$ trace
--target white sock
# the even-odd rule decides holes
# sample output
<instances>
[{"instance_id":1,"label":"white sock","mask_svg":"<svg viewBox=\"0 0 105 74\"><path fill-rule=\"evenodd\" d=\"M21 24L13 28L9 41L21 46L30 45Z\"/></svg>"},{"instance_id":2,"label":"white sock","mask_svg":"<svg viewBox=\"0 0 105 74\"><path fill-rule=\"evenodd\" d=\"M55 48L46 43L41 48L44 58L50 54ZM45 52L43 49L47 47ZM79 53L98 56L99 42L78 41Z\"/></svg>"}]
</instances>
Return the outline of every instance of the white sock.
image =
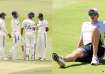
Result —
<instances>
[{"instance_id":1,"label":"white sock","mask_svg":"<svg viewBox=\"0 0 105 74\"><path fill-rule=\"evenodd\" d=\"M96 56L94 54L92 58L99 58Z\"/></svg>"}]
</instances>

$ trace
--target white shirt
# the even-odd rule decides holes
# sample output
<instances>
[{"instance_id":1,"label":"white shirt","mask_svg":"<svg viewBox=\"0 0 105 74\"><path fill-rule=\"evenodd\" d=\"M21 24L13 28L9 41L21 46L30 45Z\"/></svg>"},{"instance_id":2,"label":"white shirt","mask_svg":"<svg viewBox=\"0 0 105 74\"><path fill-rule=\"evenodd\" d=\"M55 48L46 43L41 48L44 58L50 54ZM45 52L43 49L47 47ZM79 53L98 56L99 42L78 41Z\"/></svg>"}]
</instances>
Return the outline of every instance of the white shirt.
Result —
<instances>
[{"instance_id":1,"label":"white shirt","mask_svg":"<svg viewBox=\"0 0 105 74\"><path fill-rule=\"evenodd\" d=\"M81 35L82 38L83 36L83 44L85 45L92 42L92 33L93 29L98 28L101 35L101 40L103 41L105 29L105 23L101 21L97 21L99 22L95 24L93 24L90 22L84 22L82 26Z\"/></svg>"},{"instance_id":2,"label":"white shirt","mask_svg":"<svg viewBox=\"0 0 105 74\"><path fill-rule=\"evenodd\" d=\"M12 32L15 33L20 31L20 23L19 19L12 19L11 24L12 22Z\"/></svg>"},{"instance_id":3,"label":"white shirt","mask_svg":"<svg viewBox=\"0 0 105 74\"><path fill-rule=\"evenodd\" d=\"M41 20L43 21L39 20L38 24L37 24L39 31L45 31L46 29L47 26L48 28L48 21L46 20Z\"/></svg>"},{"instance_id":4,"label":"white shirt","mask_svg":"<svg viewBox=\"0 0 105 74\"><path fill-rule=\"evenodd\" d=\"M25 30L25 33L31 33L35 32L33 29L34 26L35 28L35 22L33 20L29 19L25 19L22 24L22 26Z\"/></svg>"},{"instance_id":5,"label":"white shirt","mask_svg":"<svg viewBox=\"0 0 105 74\"><path fill-rule=\"evenodd\" d=\"M98 29L99 29L101 36L101 40L104 44L104 40L105 30L105 21L100 21L96 24Z\"/></svg>"},{"instance_id":6,"label":"white shirt","mask_svg":"<svg viewBox=\"0 0 105 74\"><path fill-rule=\"evenodd\" d=\"M5 25L5 20L0 18L0 32L8 33L7 32Z\"/></svg>"}]
</instances>

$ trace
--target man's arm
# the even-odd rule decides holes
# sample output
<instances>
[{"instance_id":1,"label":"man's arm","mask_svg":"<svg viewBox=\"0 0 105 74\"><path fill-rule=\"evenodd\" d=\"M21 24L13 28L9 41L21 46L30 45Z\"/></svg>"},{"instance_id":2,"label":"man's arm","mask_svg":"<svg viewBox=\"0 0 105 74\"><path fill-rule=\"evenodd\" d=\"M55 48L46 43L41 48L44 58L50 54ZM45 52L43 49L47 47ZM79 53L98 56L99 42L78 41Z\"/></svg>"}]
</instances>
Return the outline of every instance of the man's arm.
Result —
<instances>
[{"instance_id":1,"label":"man's arm","mask_svg":"<svg viewBox=\"0 0 105 74\"><path fill-rule=\"evenodd\" d=\"M46 29L45 27L47 33L49 30L48 25L48 21L46 19Z\"/></svg>"},{"instance_id":2,"label":"man's arm","mask_svg":"<svg viewBox=\"0 0 105 74\"><path fill-rule=\"evenodd\" d=\"M84 46L83 43L83 37L81 36L77 47L80 48L82 48Z\"/></svg>"},{"instance_id":3,"label":"man's arm","mask_svg":"<svg viewBox=\"0 0 105 74\"><path fill-rule=\"evenodd\" d=\"M49 30L48 26L47 28L46 26L46 32L50 31Z\"/></svg>"},{"instance_id":4,"label":"man's arm","mask_svg":"<svg viewBox=\"0 0 105 74\"><path fill-rule=\"evenodd\" d=\"M5 25L4 21L2 24L3 24L2 28L3 30L9 38L11 38L11 34L8 33L5 26Z\"/></svg>"}]
</instances>

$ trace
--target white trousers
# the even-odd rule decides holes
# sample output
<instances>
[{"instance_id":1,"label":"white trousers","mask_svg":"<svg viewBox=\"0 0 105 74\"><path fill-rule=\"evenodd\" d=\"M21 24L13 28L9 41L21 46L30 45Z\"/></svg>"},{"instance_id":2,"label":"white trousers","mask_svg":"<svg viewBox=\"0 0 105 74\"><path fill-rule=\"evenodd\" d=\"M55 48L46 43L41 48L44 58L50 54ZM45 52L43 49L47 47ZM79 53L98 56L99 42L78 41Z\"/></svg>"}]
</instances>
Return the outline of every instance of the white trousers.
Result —
<instances>
[{"instance_id":1,"label":"white trousers","mask_svg":"<svg viewBox=\"0 0 105 74\"><path fill-rule=\"evenodd\" d=\"M26 56L29 55L27 56L31 55L31 58L34 59L35 59L35 55L36 43L36 34L35 33L33 34L25 34L25 54Z\"/></svg>"},{"instance_id":2,"label":"white trousers","mask_svg":"<svg viewBox=\"0 0 105 74\"><path fill-rule=\"evenodd\" d=\"M5 33L1 31L0 32L0 58L4 58L5 56L5 48L4 50L5 46Z\"/></svg>"},{"instance_id":3,"label":"white trousers","mask_svg":"<svg viewBox=\"0 0 105 74\"><path fill-rule=\"evenodd\" d=\"M47 42L47 32L43 31L38 31L38 57L42 58L40 59L45 59L46 55L46 54L47 50L46 52Z\"/></svg>"},{"instance_id":4,"label":"white trousers","mask_svg":"<svg viewBox=\"0 0 105 74\"><path fill-rule=\"evenodd\" d=\"M16 33L14 33L13 36L13 45L10 51L11 58L14 60L17 58L17 54L19 45L20 37L19 38L20 35Z\"/></svg>"}]
</instances>

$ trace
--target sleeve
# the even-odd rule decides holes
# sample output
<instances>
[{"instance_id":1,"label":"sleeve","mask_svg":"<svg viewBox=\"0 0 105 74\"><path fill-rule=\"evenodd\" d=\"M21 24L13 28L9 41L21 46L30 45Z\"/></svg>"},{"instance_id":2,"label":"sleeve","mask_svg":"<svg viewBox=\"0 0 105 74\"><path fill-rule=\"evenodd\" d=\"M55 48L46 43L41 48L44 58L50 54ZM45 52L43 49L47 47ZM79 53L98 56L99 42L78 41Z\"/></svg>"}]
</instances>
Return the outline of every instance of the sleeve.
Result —
<instances>
[{"instance_id":1,"label":"sleeve","mask_svg":"<svg viewBox=\"0 0 105 74\"><path fill-rule=\"evenodd\" d=\"M18 20L17 23L18 26L20 26L20 20Z\"/></svg>"},{"instance_id":2,"label":"sleeve","mask_svg":"<svg viewBox=\"0 0 105 74\"><path fill-rule=\"evenodd\" d=\"M41 26L40 25L40 22L38 20L37 27Z\"/></svg>"},{"instance_id":3,"label":"sleeve","mask_svg":"<svg viewBox=\"0 0 105 74\"><path fill-rule=\"evenodd\" d=\"M84 22L81 27L80 39L81 38L83 37L83 30Z\"/></svg>"},{"instance_id":4,"label":"sleeve","mask_svg":"<svg viewBox=\"0 0 105 74\"><path fill-rule=\"evenodd\" d=\"M48 21L46 19L45 23L45 27L48 27Z\"/></svg>"},{"instance_id":5,"label":"sleeve","mask_svg":"<svg viewBox=\"0 0 105 74\"><path fill-rule=\"evenodd\" d=\"M18 20L18 28L20 32L20 20Z\"/></svg>"},{"instance_id":6,"label":"sleeve","mask_svg":"<svg viewBox=\"0 0 105 74\"><path fill-rule=\"evenodd\" d=\"M81 31L80 35L80 39L83 38L83 33Z\"/></svg>"},{"instance_id":7,"label":"sleeve","mask_svg":"<svg viewBox=\"0 0 105 74\"><path fill-rule=\"evenodd\" d=\"M103 23L103 29L105 33L105 20Z\"/></svg>"}]
</instances>

